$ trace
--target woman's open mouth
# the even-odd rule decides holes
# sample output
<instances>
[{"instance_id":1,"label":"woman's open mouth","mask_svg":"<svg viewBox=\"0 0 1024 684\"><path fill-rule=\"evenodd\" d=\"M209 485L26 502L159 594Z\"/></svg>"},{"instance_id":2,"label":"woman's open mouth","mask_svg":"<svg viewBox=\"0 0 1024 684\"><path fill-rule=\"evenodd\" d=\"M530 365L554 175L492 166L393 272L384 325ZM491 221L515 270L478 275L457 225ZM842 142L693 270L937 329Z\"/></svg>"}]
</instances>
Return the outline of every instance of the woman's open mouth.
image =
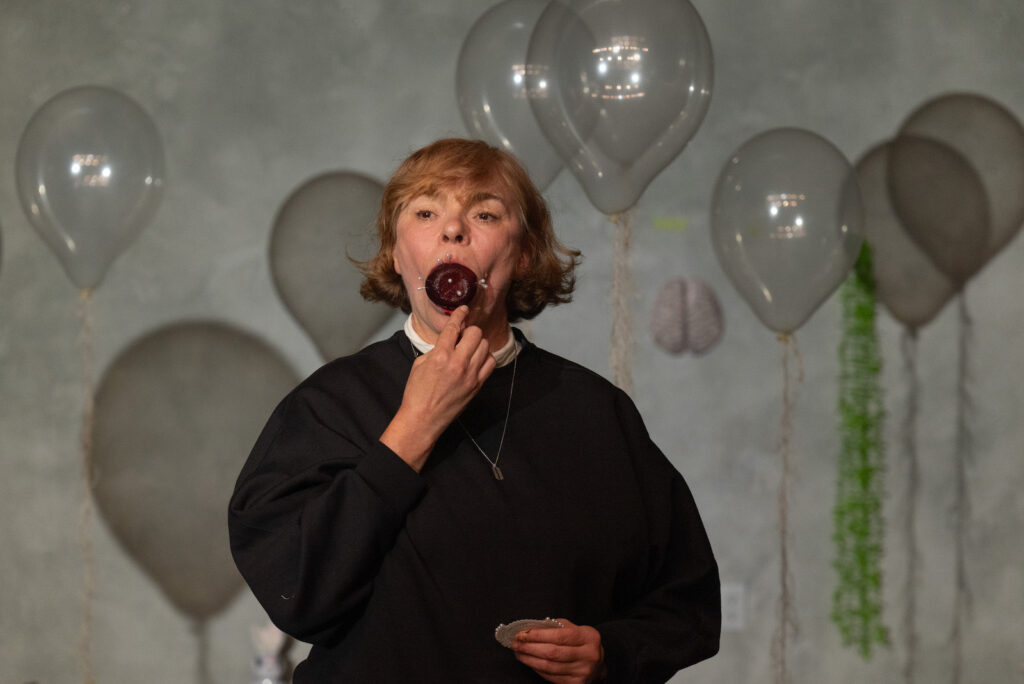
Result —
<instances>
[{"instance_id":1,"label":"woman's open mouth","mask_svg":"<svg viewBox=\"0 0 1024 684\"><path fill-rule=\"evenodd\" d=\"M479 279L473 271L464 265L453 262L442 262L433 268L425 279L425 292L432 303L443 309L445 313L449 314L460 306L469 304L476 295Z\"/></svg>"}]
</instances>

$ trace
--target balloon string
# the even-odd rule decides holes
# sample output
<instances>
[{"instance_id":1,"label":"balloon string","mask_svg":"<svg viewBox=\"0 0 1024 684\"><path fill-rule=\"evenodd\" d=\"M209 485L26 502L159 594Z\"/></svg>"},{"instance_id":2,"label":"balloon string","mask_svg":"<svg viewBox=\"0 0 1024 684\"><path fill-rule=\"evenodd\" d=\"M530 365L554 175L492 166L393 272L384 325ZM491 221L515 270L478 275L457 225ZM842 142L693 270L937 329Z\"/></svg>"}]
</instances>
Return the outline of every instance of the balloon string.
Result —
<instances>
[{"instance_id":1,"label":"balloon string","mask_svg":"<svg viewBox=\"0 0 1024 684\"><path fill-rule=\"evenodd\" d=\"M919 469L916 439L916 427L918 410L919 388L917 369L917 334L915 329L905 328L901 340L901 346L907 385L906 409L902 426L902 438L907 465L905 532L907 555L907 568L903 593L905 602L903 620L907 655L903 670L904 680L907 684L913 684L917 656L918 640L916 625L916 608L919 553L916 532L916 514L919 485Z\"/></svg>"},{"instance_id":2,"label":"balloon string","mask_svg":"<svg viewBox=\"0 0 1024 684\"><path fill-rule=\"evenodd\" d=\"M93 501L92 462L94 406L93 327L91 305L91 290L81 290L78 309L79 329L78 341L82 370L84 403L80 433L82 496L78 525L78 539L83 563L83 587L78 648L79 666L82 680L88 684L94 683L91 654L92 632L92 605L96 590L96 575L92 533Z\"/></svg>"},{"instance_id":3,"label":"balloon string","mask_svg":"<svg viewBox=\"0 0 1024 684\"><path fill-rule=\"evenodd\" d=\"M788 516L789 494L793 476L792 452L791 448L793 411L799 387L803 380L803 366L795 336L784 333L779 335L779 340L783 345L783 400L780 433L778 445L782 462L782 471L777 498L778 533L780 565L780 592L778 606L778 622L772 642L772 660L775 684L786 684L788 680L787 661L787 640L789 632L797 629L795 614L792 609L793 600L788 553Z\"/></svg>"},{"instance_id":4,"label":"balloon string","mask_svg":"<svg viewBox=\"0 0 1024 684\"><path fill-rule=\"evenodd\" d=\"M630 302L633 292L633 285L629 267L629 256L632 225L631 213L625 212L609 217L615 227L612 291L613 310L611 363L613 382L628 394L632 394L633 388L632 373L633 331L630 319Z\"/></svg>"},{"instance_id":5,"label":"balloon string","mask_svg":"<svg viewBox=\"0 0 1024 684\"><path fill-rule=\"evenodd\" d=\"M209 669L209 642L207 624L206 619L197 619L192 621L191 629L197 640L197 659L196 663L197 681L201 684L214 684Z\"/></svg>"},{"instance_id":6,"label":"balloon string","mask_svg":"<svg viewBox=\"0 0 1024 684\"><path fill-rule=\"evenodd\" d=\"M973 442L969 426L969 415L972 408L969 390L969 369L968 356L971 333L971 318L968 310L965 291L961 290L958 299L958 305L960 328L957 391L956 453L954 458L955 496L953 510L956 591L953 610L953 625L950 639L953 651L952 683L957 684L961 682L963 659L963 626L971 605L970 591L966 574L965 541L967 520L969 516L969 503L967 487L967 464L972 461L972 450Z\"/></svg>"}]
</instances>

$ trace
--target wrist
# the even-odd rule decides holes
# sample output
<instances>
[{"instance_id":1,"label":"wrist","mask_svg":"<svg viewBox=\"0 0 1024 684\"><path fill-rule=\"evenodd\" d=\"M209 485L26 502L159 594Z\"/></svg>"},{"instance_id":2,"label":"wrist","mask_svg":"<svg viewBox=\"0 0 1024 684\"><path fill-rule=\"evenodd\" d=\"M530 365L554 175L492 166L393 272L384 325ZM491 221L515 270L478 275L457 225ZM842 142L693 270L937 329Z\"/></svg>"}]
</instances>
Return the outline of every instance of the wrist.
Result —
<instances>
[{"instance_id":1,"label":"wrist","mask_svg":"<svg viewBox=\"0 0 1024 684\"><path fill-rule=\"evenodd\" d=\"M407 413L400 408L378 440L385 445L414 470L419 473L429 457L437 438L415 421L410 419Z\"/></svg>"}]
</instances>

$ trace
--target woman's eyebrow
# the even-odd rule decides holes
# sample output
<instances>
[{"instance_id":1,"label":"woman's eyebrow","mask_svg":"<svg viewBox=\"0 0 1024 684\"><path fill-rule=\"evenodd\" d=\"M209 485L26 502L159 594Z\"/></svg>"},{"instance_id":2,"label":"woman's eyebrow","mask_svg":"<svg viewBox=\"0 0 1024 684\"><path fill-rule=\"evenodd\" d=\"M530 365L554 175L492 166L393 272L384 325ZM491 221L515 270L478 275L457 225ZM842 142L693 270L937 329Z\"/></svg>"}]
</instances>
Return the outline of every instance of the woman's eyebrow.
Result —
<instances>
[{"instance_id":1,"label":"woman's eyebrow","mask_svg":"<svg viewBox=\"0 0 1024 684\"><path fill-rule=\"evenodd\" d=\"M486 192L476 192L469 196L467 201L467 205L474 205L485 201L494 200L499 202L504 206L506 206L506 202L503 197L494 193Z\"/></svg>"}]
</instances>

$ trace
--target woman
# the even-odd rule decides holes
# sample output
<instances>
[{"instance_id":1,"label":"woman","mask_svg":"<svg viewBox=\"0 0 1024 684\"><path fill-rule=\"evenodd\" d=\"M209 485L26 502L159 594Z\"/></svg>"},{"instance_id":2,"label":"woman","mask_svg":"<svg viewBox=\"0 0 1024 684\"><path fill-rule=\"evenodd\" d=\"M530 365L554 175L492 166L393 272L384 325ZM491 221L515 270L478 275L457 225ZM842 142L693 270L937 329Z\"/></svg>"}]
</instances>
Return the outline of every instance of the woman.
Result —
<instances>
[{"instance_id":1,"label":"woman","mask_svg":"<svg viewBox=\"0 0 1024 684\"><path fill-rule=\"evenodd\" d=\"M404 330L351 356L328 363L286 397L272 415L241 473L228 512L232 549L238 568L279 628L314 647L295 673L296 684L407 682L665 682L677 670L716 653L719 633L719 580L711 549L687 485L648 437L640 416L626 395L596 374L534 346L509 324L570 299L578 254L557 243L543 199L513 156L479 141L451 139L428 145L403 162L385 189L377 224L381 250L364 265L363 296L399 307L409 314ZM558 619L516 633L508 651L494 636L499 624L550 616Z\"/></svg>"}]
</instances>

